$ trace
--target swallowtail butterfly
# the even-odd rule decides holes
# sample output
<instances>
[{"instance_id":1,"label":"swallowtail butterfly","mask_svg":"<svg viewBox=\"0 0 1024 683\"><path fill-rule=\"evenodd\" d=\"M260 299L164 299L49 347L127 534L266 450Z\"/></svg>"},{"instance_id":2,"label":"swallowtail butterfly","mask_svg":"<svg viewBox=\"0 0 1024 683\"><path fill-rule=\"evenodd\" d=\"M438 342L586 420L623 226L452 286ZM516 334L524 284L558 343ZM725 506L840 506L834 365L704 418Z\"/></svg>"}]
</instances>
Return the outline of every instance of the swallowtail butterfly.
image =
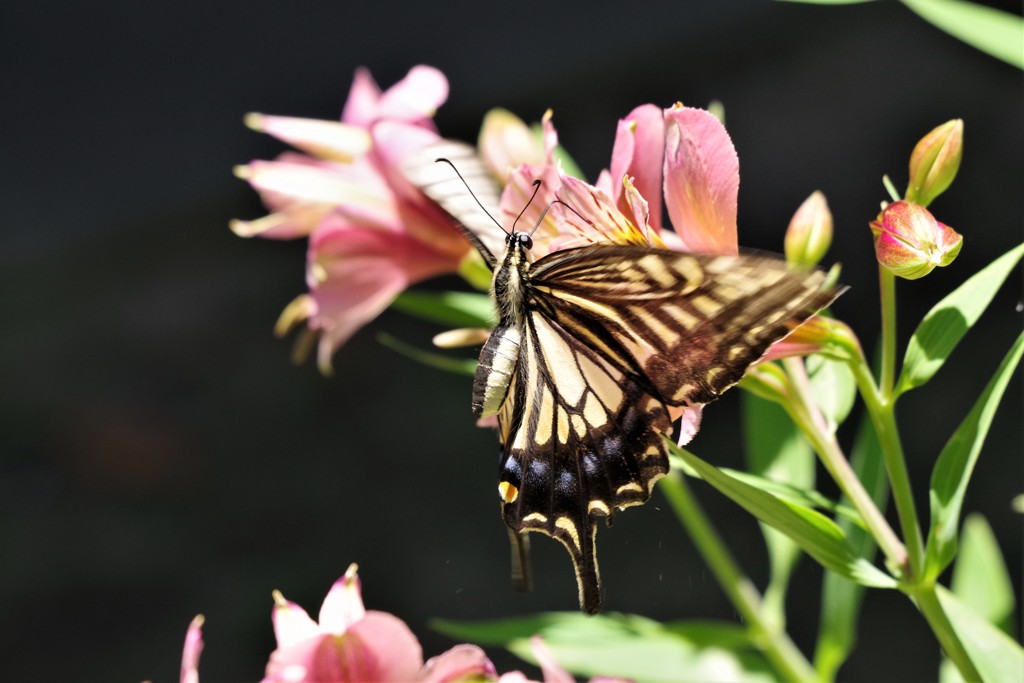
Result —
<instances>
[{"instance_id":1,"label":"swallowtail butterfly","mask_svg":"<svg viewBox=\"0 0 1024 683\"><path fill-rule=\"evenodd\" d=\"M581 609L592 614L600 611L602 600L594 540L599 519L610 524L616 511L648 501L656 480L669 471L664 436L672 435L671 410L708 403L741 379L748 367L763 356L769 346L829 303L840 293L826 286L822 271L794 273L779 259L763 256L705 256L658 248L638 230L622 232L589 223L569 205L574 246L553 251L533 260L531 233L496 230L494 218L499 193L471 146L446 141L430 148L405 165L406 177L453 216L493 273L491 292L499 316L482 350L473 386L472 408L478 418L496 415L500 448L498 493L504 520L521 547L527 532L539 531L560 541L568 550L576 571ZM434 162L444 156L461 174Z\"/></svg>"}]
</instances>

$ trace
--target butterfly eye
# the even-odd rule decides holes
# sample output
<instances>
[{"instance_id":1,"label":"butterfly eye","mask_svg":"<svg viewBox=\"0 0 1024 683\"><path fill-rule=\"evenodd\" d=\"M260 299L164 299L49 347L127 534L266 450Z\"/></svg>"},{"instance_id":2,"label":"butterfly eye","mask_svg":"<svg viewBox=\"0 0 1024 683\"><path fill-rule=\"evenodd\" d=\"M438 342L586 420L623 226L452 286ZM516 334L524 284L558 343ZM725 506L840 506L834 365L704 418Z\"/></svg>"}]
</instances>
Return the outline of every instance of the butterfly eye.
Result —
<instances>
[{"instance_id":1,"label":"butterfly eye","mask_svg":"<svg viewBox=\"0 0 1024 683\"><path fill-rule=\"evenodd\" d=\"M519 243L527 250L532 249L533 243L532 237L526 233L519 233L518 236Z\"/></svg>"}]
</instances>

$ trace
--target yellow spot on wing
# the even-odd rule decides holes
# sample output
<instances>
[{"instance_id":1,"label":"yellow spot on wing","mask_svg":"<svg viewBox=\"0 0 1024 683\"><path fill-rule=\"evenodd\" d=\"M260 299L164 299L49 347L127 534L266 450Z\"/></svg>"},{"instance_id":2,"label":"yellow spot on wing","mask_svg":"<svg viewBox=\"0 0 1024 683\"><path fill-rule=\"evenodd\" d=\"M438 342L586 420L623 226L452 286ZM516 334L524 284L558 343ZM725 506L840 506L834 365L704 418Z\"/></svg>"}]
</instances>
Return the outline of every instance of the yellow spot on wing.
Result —
<instances>
[{"instance_id":1,"label":"yellow spot on wing","mask_svg":"<svg viewBox=\"0 0 1024 683\"><path fill-rule=\"evenodd\" d=\"M663 260L654 254L649 254L639 259L636 263L644 272L660 286L666 288L671 287L676 281L675 276L667 269Z\"/></svg>"},{"instance_id":2,"label":"yellow spot on wing","mask_svg":"<svg viewBox=\"0 0 1024 683\"><path fill-rule=\"evenodd\" d=\"M499 495L504 503L512 503L518 498L518 488L506 481L501 481L498 486Z\"/></svg>"},{"instance_id":3,"label":"yellow spot on wing","mask_svg":"<svg viewBox=\"0 0 1024 683\"><path fill-rule=\"evenodd\" d=\"M630 482L621 486L616 490L616 494L620 495L627 492L635 492L639 493L644 492L642 488L638 483L634 482Z\"/></svg>"},{"instance_id":4,"label":"yellow spot on wing","mask_svg":"<svg viewBox=\"0 0 1024 683\"><path fill-rule=\"evenodd\" d=\"M584 417L587 423L593 428L600 427L604 425L607 420L607 416L600 402L593 393L588 393L584 409Z\"/></svg>"},{"instance_id":5,"label":"yellow spot on wing","mask_svg":"<svg viewBox=\"0 0 1024 683\"><path fill-rule=\"evenodd\" d=\"M722 306L712 299L703 295L699 295L692 298L691 301L692 305L704 316L710 318L715 316L721 310Z\"/></svg>"},{"instance_id":6,"label":"yellow spot on wing","mask_svg":"<svg viewBox=\"0 0 1024 683\"><path fill-rule=\"evenodd\" d=\"M524 524L531 522L538 522L541 524L546 524L548 520L544 514L538 512L534 512L526 516L522 520Z\"/></svg>"},{"instance_id":7,"label":"yellow spot on wing","mask_svg":"<svg viewBox=\"0 0 1024 683\"><path fill-rule=\"evenodd\" d=\"M554 398L551 391L545 387L542 391L540 402L540 409L533 440L535 444L540 445L546 444L551 438L551 431L553 426L554 414Z\"/></svg>"},{"instance_id":8,"label":"yellow spot on wing","mask_svg":"<svg viewBox=\"0 0 1024 683\"><path fill-rule=\"evenodd\" d=\"M533 318L535 322L538 344L548 367L557 372L559 394L568 405L577 405L586 387L584 379L576 368L571 349L561 336L554 331L549 323L539 314L535 314Z\"/></svg>"},{"instance_id":9,"label":"yellow spot on wing","mask_svg":"<svg viewBox=\"0 0 1024 683\"><path fill-rule=\"evenodd\" d=\"M675 304L666 304L661 309L670 316L686 330L690 330L697 326L699 319L695 316L681 307Z\"/></svg>"},{"instance_id":10,"label":"yellow spot on wing","mask_svg":"<svg viewBox=\"0 0 1024 683\"><path fill-rule=\"evenodd\" d=\"M578 438L582 438L588 431L585 421L581 415L575 413L571 415L572 427Z\"/></svg>"},{"instance_id":11,"label":"yellow spot on wing","mask_svg":"<svg viewBox=\"0 0 1024 683\"><path fill-rule=\"evenodd\" d=\"M563 444L567 443L569 438L569 417L567 412L564 407L559 406L557 410L557 433L559 442Z\"/></svg>"},{"instance_id":12,"label":"yellow spot on wing","mask_svg":"<svg viewBox=\"0 0 1024 683\"><path fill-rule=\"evenodd\" d=\"M567 517L563 516L555 519L555 527L562 529L568 533L577 551L580 551L580 544L578 531L574 522Z\"/></svg>"}]
</instances>

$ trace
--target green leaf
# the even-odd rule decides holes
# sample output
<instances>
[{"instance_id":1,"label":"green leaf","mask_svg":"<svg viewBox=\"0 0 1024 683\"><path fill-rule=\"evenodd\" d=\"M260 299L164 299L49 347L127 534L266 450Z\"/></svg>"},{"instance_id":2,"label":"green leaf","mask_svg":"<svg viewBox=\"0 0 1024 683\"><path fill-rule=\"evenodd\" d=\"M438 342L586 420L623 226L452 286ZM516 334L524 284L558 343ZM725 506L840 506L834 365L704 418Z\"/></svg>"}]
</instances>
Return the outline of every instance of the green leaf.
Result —
<instances>
[{"instance_id":1,"label":"green leaf","mask_svg":"<svg viewBox=\"0 0 1024 683\"><path fill-rule=\"evenodd\" d=\"M933 578L937 577L949 564L956 552L956 541L957 528L966 488L999 403L1024 350L1024 332L1015 342L970 412L950 438L939 457L932 474L930 491L931 523L926 554L926 573Z\"/></svg>"},{"instance_id":2,"label":"green leaf","mask_svg":"<svg viewBox=\"0 0 1024 683\"><path fill-rule=\"evenodd\" d=\"M489 296L481 293L459 292L455 291L441 292L406 290L399 295L392 304L393 308L418 318L450 326L461 327L491 327L494 317L494 308Z\"/></svg>"},{"instance_id":3,"label":"green leaf","mask_svg":"<svg viewBox=\"0 0 1024 683\"><path fill-rule=\"evenodd\" d=\"M528 661L535 662L528 638L539 634L560 666L578 675L591 676L597 675L629 677L639 683L700 682L715 680L766 683L774 680L764 658L756 651L742 627L717 623L681 622L665 625L639 616L615 614L591 616L574 613L550 613L517 618L475 623L441 621L433 623L434 628L457 639L489 645L506 644L511 651Z\"/></svg>"},{"instance_id":4,"label":"green leaf","mask_svg":"<svg viewBox=\"0 0 1024 683\"><path fill-rule=\"evenodd\" d=\"M822 680L834 680L839 669L849 656L856 644L857 626L864 590L862 586L846 579L833 572L826 572L822 590L822 610L814 661L815 668ZM852 468L877 506L884 512L888 491L888 481L877 435L869 417L865 415L861 421L854 443L850 460ZM847 535L847 540L859 557L871 557L875 547L872 537L864 528L841 518L837 523Z\"/></svg>"},{"instance_id":5,"label":"green leaf","mask_svg":"<svg viewBox=\"0 0 1024 683\"><path fill-rule=\"evenodd\" d=\"M963 0L902 0L906 6L933 25L968 44L1019 69L1024 69L1024 52L1021 38L1024 33L1024 19L1010 13Z\"/></svg>"},{"instance_id":6,"label":"green leaf","mask_svg":"<svg viewBox=\"0 0 1024 683\"><path fill-rule=\"evenodd\" d=\"M964 335L980 317L1024 253L1024 243L997 259L970 278L928 312L914 333L908 345L895 395L925 384L938 371Z\"/></svg>"},{"instance_id":7,"label":"green leaf","mask_svg":"<svg viewBox=\"0 0 1024 683\"><path fill-rule=\"evenodd\" d=\"M1024 669L1024 649L1005 633L990 623L940 584L936 587L939 601L953 628L971 660L986 683L1007 682L1016 682L1021 680ZM958 680L959 676L954 677L946 675L943 680Z\"/></svg>"},{"instance_id":8,"label":"green leaf","mask_svg":"<svg viewBox=\"0 0 1024 683\"><path fill-rule=\"evenodd\" d=\"M960 550L957 554L951 586L953 593L982 617L1008 634L1013 636L1015 598L1013 584L994 533L985 518L978 514L971 514L965 520L961 533Z\"/></svg>"},{"instance_id":9,"label":"green leaf","mask_svg":"<svg viewBox=\"0 0 1024 683\"><path fill-rule=\"evenodd\" d=\"M891 588L896 586L896 581L864 559L857 556L847 540L845 534L833 521L813 510L781 499L767 492L746 484L714 467L684 449L675 448L682 459L701 475L703 479L750 512L759 520L783 532L825 567L861 584L876 587Z\"/></svg>"},{"instance_id":10,"label":"green leaf","mask_svg":"<svg viewBox=\"0 0 1024 683\"><path fill-rule=\"evenodd\" d=\"M807 359L806 364L814 396L833 434L845 420L854 405L857 389L853 372L847 362L829 358L816 353Z\"/></svg>"},{"instance_id":11,"label":"green leaf","mask_svg":"<svg viewBox=\"0 0 1024 683\"><path fill-rule=\"evenodd\" d=\"M464 359L456 358L418 348L401 341L394 337L385 333L377 334L377 340L383 345L411 359L428 366L445 371L472 376L476 374L477 359Z\"/></svg>"},{"instance_id":12,"label":"green leaf","mask_svg":"<svg viewBox=\"0 0 1024 683\"><path fill-rule=\"evenodd\" d=\"M813 489L804 489L741 471L728 468L718 468L721 472L753 487L767 492L783 500L805 507L823 510L827 511L861 528L865 528L864 522L857 511L848 505L838 503L830 499ZM694 470L686 465L684 471L687 475L700 478ZM679 459L670 458L670 462L679 463Z\"/></svg>"},{"instance_id":13,"label":"green leaf","mask_svg":"<svg viewBox=\"0 0 1024 683\"><path fill-rule=\"evenodd\" d=\"M780 406L746 391L742 396L743 431L748 464L752 473L790 485L795 488L814 489L815 459L812 450L795 425ZM770 578L763 597L762 614L772 624L781 625L785 623L785 598L790 577L801 555L800 547L786 535L761 522L761 527L768 551L770 567Z\"/></svg>"}]
</instances>

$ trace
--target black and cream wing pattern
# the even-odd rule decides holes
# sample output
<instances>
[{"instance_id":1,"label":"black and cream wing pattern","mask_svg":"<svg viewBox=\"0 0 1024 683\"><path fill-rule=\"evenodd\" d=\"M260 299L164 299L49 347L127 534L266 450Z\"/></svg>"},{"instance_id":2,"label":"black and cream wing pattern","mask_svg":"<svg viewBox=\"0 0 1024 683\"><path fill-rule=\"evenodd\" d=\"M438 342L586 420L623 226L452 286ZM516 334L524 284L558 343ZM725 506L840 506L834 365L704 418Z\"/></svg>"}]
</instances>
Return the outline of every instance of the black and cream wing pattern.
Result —
<instances>
[{"instance_id":1,"label":"black and cream wing pattern","mask_svg":"<svg viewBox=\"0 0 1024 683\"><path fill-rule=\"evenodd\" d=\"M504 233L504 252L481 254L493 271L492 292L499 318L482 351L473 388L473 410L478 417L496 415L500 445L498 492L504 521L514 533L542 532L561 542L569 552L576 572L581 608L590 614L600 611L602 599L595 543L598 521L610 522L617 511L649 500L655 482L669 470L664 437L673 435L673 419L683 408L707 404L741 379L748 367L763 356L769 347L834 299L839 292L827 286L824 272L792 272L780 259L764 256L711 256L687 254L647 244L637 230L628 240L602 241L599 227L584 246L561 249L531 260L532 237L524 232ZM471 241L482 251L495 241L475 234ZM424 183L428 197L433 189L443 207L443 193Z\"/></svg>"}]
</instances>

